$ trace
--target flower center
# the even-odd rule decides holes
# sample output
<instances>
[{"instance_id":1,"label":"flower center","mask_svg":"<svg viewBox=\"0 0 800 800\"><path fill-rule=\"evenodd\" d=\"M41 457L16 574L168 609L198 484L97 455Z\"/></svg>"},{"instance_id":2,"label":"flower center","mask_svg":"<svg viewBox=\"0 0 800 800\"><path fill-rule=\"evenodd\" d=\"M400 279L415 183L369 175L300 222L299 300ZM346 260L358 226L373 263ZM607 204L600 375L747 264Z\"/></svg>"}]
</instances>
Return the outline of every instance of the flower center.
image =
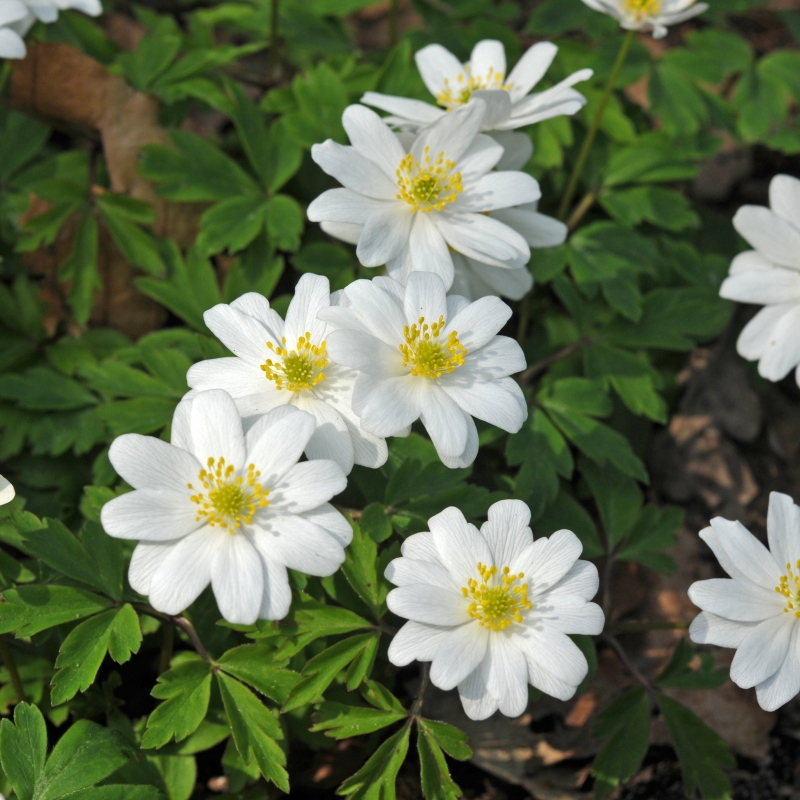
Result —
<instances>
[{"instance_id":1,"label":"flower center","mask_svg":"<svg viewBox=\"0 0 800 800\"><path fill-rule=\"evenodd\" d=\"M425 146L422 166L417 162L410 153L403 158L396 173L399 192L397 199L405 200L412 208L412 213L419 211L426 213L434 210L441 211L444 206L455 201L459 193L463 191L460 172L454 172L457 163L445 159L442 151L434 161L429 152L429 148Z\"/></svg>"},{"instance_id":2,"label":"flower center","mask_svg":"<svg viewBox=\"0 0 800 800\"><path fill-rule=\"evenodd\" d=\"M786 564L787 574L780 577L779 585L775 587L775 591L784 596L787 600L786 605L783 609L785 613L793 613L795 618L800 618L800 575L795 576L793 572L791 564ZM796 563L796 568L800 571L800 558Z\"/></svg>"},{"instance_id":3,"label":"flower center","mask_svg":"<svg viewBox=\"0 0 800 800\"><path fill-rule=\"evenodd\" d=\"M498 579L496 566L489 567L479 562L477 567L483 582L479 583L474 579L469 579L467 587L462 587L462 595L471 601L467 610L471 617L478 620L480 625L496 631L505 630L514 622L523 623L522 611L531 609L532 605L527 596L528 584L517 583L524 577L524 573L511 574L508 566L502 567L502 575Z\"/></svg>"},{"instance_id":4,"label":"flower center","mask_svg":"<svg viewBox=\"0 0 800 800\"><path fill-rule=\"evenodd\" d=\"M310 333L306 332L304 336L299 337L295 350L289 351L286 346L286 338L281 338L282 346L274 346L272 342L266 342L267 346L280 360L269 359L260 367L265 373L267 379L275 382L277 389L287 389L294 392L310 390L324 380L325 376L322 371L327 365L326 342L322 342L319 346L311 344Z\"/></svg>"},{"instance_id":5,"label":"flower center","mask_svg":"<svg viewBox=\"0 0 800 800\"><path fill-rule=\"evenodd\" d=\"M490 67L487 73L482 76L471 74L470 65L465 65L465 72L458 75L455 85L451 85L449 79L445 78L442 90L436 96L437 103L449 110L465 104L469 101L473 92L477 90L510 90L514 84L503 84L504 75Z\"/></svg>"},{"instance_id":6,"label":"flower center","mask_svg":"<svg viewBox=\"0 0 800 800\"><path fill-rule=\"evenodd\" d=\"M439 338L445 325L444 318L440 316L439 321L431 324L426 323L424 317L420 317L417 324L404 327L405 343L400 343L399 348L403 356L403 367L411 367L411 375L429 378L439 378L442 374L452 372L464 363L464 359L468 352L457 339L457 332L453 331L443 340Z\"/></svg>"},{"instance_id":7,"label":"flower center","mask_svg":"<svg viewBox=\"0 0 800 800\"><path fill-rule=\"evenodd\" d=\"M204 519L212 527L218 525L232 534L244 523L250 524L257 508L269 506L267 498L269 491L256 481L260 474L252 463L248 466L246 475L236 475L236 469L233 464L226 465L224 457L217 459L210 457L207 463L207 469L201 469L198 477L203 489L199 491L191 484L187 484L188 488L198 492L189 499L198 506L196 521Z\"/></svg>"},{"instance_id":8,"label":"flower center","mask_svg":"<svg viewBox=\"0 0 800 800\"><path fill-rule=\"evenodd\" d=\"M630 15L640 21L648 17L655 16L659 13L663 0L623 0L624 10Z\"/></svg>"}]
</instances>

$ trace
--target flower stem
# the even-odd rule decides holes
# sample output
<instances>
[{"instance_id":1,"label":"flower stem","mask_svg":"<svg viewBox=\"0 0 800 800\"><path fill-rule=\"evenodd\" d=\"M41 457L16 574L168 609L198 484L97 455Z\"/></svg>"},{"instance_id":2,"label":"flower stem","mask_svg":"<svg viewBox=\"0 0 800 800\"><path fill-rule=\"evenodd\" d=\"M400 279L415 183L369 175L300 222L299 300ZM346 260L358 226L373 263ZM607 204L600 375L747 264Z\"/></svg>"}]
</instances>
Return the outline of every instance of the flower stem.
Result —
<instances>
[{"instance_id":1,"label":"flower stem","mask_svg":"<svg viewBox=\"0 0 800 800\"><path fill-rule=\"evenodd\" d=\"M388 44L390 48L396 46L398 39L399 0L390 0L389 14L388 19Z\"/></svg>"},{"instance_id":2,"label":"flower stem","mask_svg":"<svg viewBox=\"0 0 800 800\"><path fill-rule=\"evenodd\" d=\"M593 340L589 336L585 336L552 355L538 361L528 367L518 377L519 382L524 385L528 383L539 373L553 365L567 358L575 353L592 344Z\"/></svg>"},{"instance_id":3,"label":"flower stem","mask_svg":"<svg viewBox=\"0 0 800 800\"><path fill-rule=\"evenodd\" d=\"M174 625L168 624L162 624L162 644L159 663L158 674L161 675L166 672L169 668L173 652L175 633Z\"/></svg>"},{"instance_id":4,"label":"flower stem","mask_svg":"<svg viewBox=\"0 0 800 800\"><path fill-rule=\"evenodd\" d=\"M201 641L197 632L190 620L184 616L175 616L160 612L154 609L146 603L133 603L134 607L138 612L162 621L162 623L169 623L179 628L186 633L192 645L196 651L202 658L213 666L216 666L216 663ZM162 659L163 657L163 645L162 647Z\"/></svg>"},{"instance_id":5,"label":"flower stem","mask_svg":"<svg viewBox=\"0 0 800 800\"><path fill-rule=\"evenodd\" d=\"M429 684L430 662L425 662L422 664L421 673L420 686L413 704L408 715L410 720L419 718L425 692Z\"/></svg>"},{"instance_id":6,"label":"flower stem","mask_svg":"<svg viewBox=\"0 0 800 800\"><path fill-rule=\"evenodd\" d=\"M655 698L658 693L656 686L635 666L624 649L615 637L608 633L601 634L602 639L610 645L617 655L622 663L635 679L641 683L647 691L651 698Z\"/></svg>"},{"instance_id":7,"label":"flower stem","mask_svg":"<svg viewBox=\"0 0 800 800\"><path fill-rule=\"evenodd\" d=\"M589 154L604 112L616 83L635 34L635 30L629 30L623 40L610 76L594 116L571 175L559 209L558 218L562 220L566 219L575 190Z\"/></svg>"},{"instance_id":8,"label":"flower stem","mask_svg":"<svg viewBox=\"0 0 800 800\"><path fill-rule=\"evenodd\" d=\"M0 636L0 655L9 673L10 681L15 695L18 702L23 702L27 700L26 694L19 674L12 650L4 636Z\"/></svg>"},{"instance_id":9,"label":"flower stem","mask_svg":"<svg viewBox=\"0 0 800 800\"><path fill-rule=\"evenodd\" d=\"M279 4L280 0L270 0L271 12L271 19L270 40L268 60L268 77L270 81L276 80L279 67Z\"/></svg>"}]
</instances>

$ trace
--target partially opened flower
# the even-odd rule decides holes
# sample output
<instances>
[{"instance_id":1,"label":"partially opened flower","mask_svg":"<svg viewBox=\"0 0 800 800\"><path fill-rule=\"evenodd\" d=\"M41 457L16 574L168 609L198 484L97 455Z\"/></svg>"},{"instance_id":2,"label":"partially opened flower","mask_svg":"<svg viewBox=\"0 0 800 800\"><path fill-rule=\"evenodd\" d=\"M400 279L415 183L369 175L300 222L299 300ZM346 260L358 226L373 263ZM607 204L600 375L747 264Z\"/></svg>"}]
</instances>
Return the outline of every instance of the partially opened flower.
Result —
<instances>
[{"instance_id":1,"label":"partially opened flower","mask_svg":"<svg viewBox=\"0 0 800 800\"><path fill-rule=\"evenodd\" d=\"M331 360L359 371L353 396L353 409L359 416L362 427L377 436L406 435L411 424L421 418L442 461L449 467L465 467L474 461L478 448L478 436L473 416L513 433L519 430L527 416L527 405L519 385L509 376L526 368L525 356L515 340L496 335L511 316L510 308L496 297L485 297L471 304L461 296L446 296L442 280L432 273L416 272L410 275L406 288L389 278L355 281L344 290L347 307L330 307L322 316L338 328L327 337Z\"/></svg>"},{"instance_id":2,"label":"partially opened flower","mask_svg":"<svg viewBox=\"0 0 800 800\"><path fill-rule=\"evenodd\" d=\"M739 523L717 517L700 534L730 578L702 580L689 587L689 598L703 610L692 622L689 633L694 642L736 649L730 671L731 680L742 688L755 687L760 707L773 712L800 692L800 510L789 496L773 492L770 496L767 524L768 549Z\"/></svg>"},{"instance_id":3,"label":"partially opened flower","mask_svg":"<svg viewBox=\"0 0 800 800\"><path fill-rule=\"evenodd\" d=\"M59 10L76 9L92 16L100 15L103 9L99 0L1 0L0 5L0 58L19 59L26 57L26 49L23 37L37 20L47 23L53 22L57 19Z\"/></svg>"},{"instance_id":4,"label":"partially opened flower","mask_svg":"<svg viewBox=\"0 0 800 800\"><path fill-rule=\"evenodd\" d=\"M362 97L362 102L389 112L386 123L417 129L435 122L447 113L468 103L474 96L486 99L486 92L507 94L507 101L501 105L501 111L484 121L481 129L486 132L506 132L557 116L575 114L587 100L571 86L592 77L592 69L582 69L549 89L531 94L550 66L558 49L553 43L541 42L530 47L508 75L504 45L497 40L482 40L473 47L469 63L462 64L459 59L441 45L433 44L422 48L415 57L420 74L427 88L436 100L437 105L418 100L369 92ZM508 162L501 165L501 169L520 169L532 154L532 144L528 135L506 133L497 137L510 153Z\"/></svg>"},{"instance_id":5,"label":"partially opened flower","mask_svg":"<svg viewBox=\"0 0 800 800\"><path fill-rule=\"evenodd\" d=\"M448 288L454 279L451 249L494 266L512 268L525 266L530 257L530 248L523 236L493 216L497 210L537 201L541 195L538 184L531 176L519 171L492 171L503 155L503 147L489 137L478 134L486 113L492 112L492 104L477 100L442 117L415 137L407 149L376 113L361 105L347 107L342 122L353 146L343 146L329 140L312 148L312 159L345 187L324 192L308 208L309 220L326 223L326 229L337 235L337 226L346 225L342 238L353 235L353 226L360 226L356 253L363 266L387 266L391 274L423 270L438 274Z\"/></svg>"},{"instance_id":6,"label":"partially opened flower","mask_svg":"<svg viewBox=\"0 0 800 800\"><path fill-rule=\"evenodd\" d=\"M733 219L734 227L755 249L737 255L731 264L729 276L721 286L720 295L725 298L764 306L742 330L737 343L738 353L749 360L758 360L758 374L772 381L780 380L797 367L795 378L800 385L800 274L800 180L786 175L778 175L772 179L769 190L770 208L759 206L742 206Z\"/></svg>"},{"instance_id":7,"label":"partially opened flower","mask_svg":"<svg viewBox=\"0 0 800 800\"><path fill-rule=\"evenodd\" d=\"M131 588L148 597L154 609L173 615L187 608L210 583L222 616L232 623L251 624L258 618L279 619L287 614L292 599L286 568L320 576L333 574L344 560L344 549L353 536L348 522L327 502L346 487L346 478L334 461L319 460L297 463L315 428L314 417L291 406L281 406L264 415L244 435L241 419L232 398L222 390L210 390L180 402L173 418L171 444L138 434L125 434L113 442L108 456L117 471L135 490L109 501L102 509L101 520L106 532L115 538L140 540L133 553L129 573Z\"/></svg>"},{"instance_id":8,"label":"partially opened flower","mask_svg":"<svg viewBox=\"0 0 800 800\"><path fill-rule=\"evenodd\" d=\"M589 602L599 589L596 566L579 558L583 547L573 532L560 530L548 538L532 539L529 508L520 500L503 500L492 505L480 530L467 522L460 511L452 506L429 520L430 531L412 535L402 544L402 557L390 562L384 575L397 586L386 598L391 612L408 619L389 645L390 662L401 667L415 660L431 662L430 681L444 691L457 687L466 713L471 719L485 719L498 709L508 717L523 714L528 700L527 683L563 701L571 698L589 670L586 659L567 634L600 634L605 620L599 605Z\"/></svg>"},{"instance_id":9,"label":"partially opened flower","mask_svg":"<svg viewBox=\"0 0 800 800\"><path fill-rule=\"evenodd\" d=\"M0 474L0 505L5 505L15 498L15 490L12 484Z\"/></svg>"},{"instance_id":10,"label":"partially opened flower","mask_svg":"<svg viewBox=\"0 0 800 800\"><path fill-rule=\"evenodd\" d=\"M229 305L220 304L205 312L204 318L208 326L236 356L199 362L191 367L187 376L188 385L196 390L223 389L233 397L247 427L261 415L281 405L293 405L312 414L317 419L317 427L304 450L309 459L323 458L335 460L347 475L355 463L375 468L385 463L388 454L385 440L362 430L351 405L356 373L349 368L331 362L326 351L326 337L330 329L316 314L331 304L328 278L306 273L298 282L284 320L270 307L267 299L256 293L245 294Z\"/></svg>"},{"instance_id":11,"label":"partially opened flower","mask_svg":"<svg viewBox=\"0 0 800 800\"><path fill-rule=\"evenodd\" d=\"M593 9L610 15L619 20L622 27L628 30L651 30L654 38L663 38L667 33L667 27L687 20L704 12L709 6L705 3L699 3L694 0L582 0L585 4Z\"/></svg>"},{"instance_id":12,"label":"partially opened flower","mask_svg":"<svg viewBox=\"0 0 800 800\"><path fill-rule=\"evenodd\" d=\"M449 292L473 300L492 295L518 300L525 296L533 285L533 278L527 266L515 267L498 266L485 263L456 251L450 248L454 271L454 277ZM507 225L521 235L532 249L554 247L565 242L568 231L567 226L555 219L539 213L536 202L522 206L489 212L490 216ZM353 244L358 244L363 226L322 222L321 226L326 233ZM411 271L410 263L397 260L387 265L390 276L401 283L405 284Z\"/></svg>"}]
</instances>

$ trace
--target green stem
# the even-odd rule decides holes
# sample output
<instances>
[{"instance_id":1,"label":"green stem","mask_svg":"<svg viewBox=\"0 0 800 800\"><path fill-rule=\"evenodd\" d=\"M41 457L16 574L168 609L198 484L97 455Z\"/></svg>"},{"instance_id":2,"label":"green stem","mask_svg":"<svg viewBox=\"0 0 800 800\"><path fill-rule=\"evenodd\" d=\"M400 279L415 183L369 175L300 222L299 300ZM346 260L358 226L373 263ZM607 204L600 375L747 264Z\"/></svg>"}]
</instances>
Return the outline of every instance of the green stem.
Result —
<instances>
[{"instance_id":1,"label":"green stem","mask_svg":"<svg viewBox=\"0 0 800 800\"><path fill-rule=\"evenodd\" d=\"M428 662L423 662L421 672L421 678L419 690L409 713L409 721L415 719L419 718L425 692L429 683L429 677L431 664Z\"/></svg>"},{"instance_id":2,"label":"green stem","mask_svg":"<svg viewBox=\"0 0 800 800\"><path fill-rule=\"evenodd\" d=\"M25 702L27 699L26 695L11 648L8 643L5 637L0 636L0 655L9 673L11 684L18 702Z\"/></svg>"},{"instance_id":3,"label":"green stem","mask_svg":"<svg viewBox=\"0 0 800 800\"><path fill-rule=\"evenodd\" d=\"M604 92L594 116L575 165L571 175L559 209L558 218L563 221L567 216L573 196L590 151L604 112L612 93L632 42L635 34L635 30L629 30L624 38Z\"/></svg>"},{"instance_id":4,"label":"green stem","mask_svg":"<svg viewBox=\"0 0 800 800\"><path fill-rule=\"evenodd\" d=\"M169 669L173 651L175 635L175 629L172 624L162 623L162 644L159 663L158 674L161 675Z\"/></svg>"},{"instance_id":5,"label":"green stem","mask_svg":"<svg viewBox=\"0 0 800 800\"><path fill-rule=\"evenodd\" d=\"M390 4L388 22L388 43L390 48L396 46L398 39L399 0L390 0Z\"/></svg>"},{"instance_id":6,"label":"green stem","mask_svg":"<svg viewBox=\"0 0 800 800\"><path fill-rule=\"evenodd\" d=\"M271 23L269 53L268 64L268 79L271 81L276 80L280 62L279 57L279 4L280 0L271 0Z\"/></svg>"}]
</instances>

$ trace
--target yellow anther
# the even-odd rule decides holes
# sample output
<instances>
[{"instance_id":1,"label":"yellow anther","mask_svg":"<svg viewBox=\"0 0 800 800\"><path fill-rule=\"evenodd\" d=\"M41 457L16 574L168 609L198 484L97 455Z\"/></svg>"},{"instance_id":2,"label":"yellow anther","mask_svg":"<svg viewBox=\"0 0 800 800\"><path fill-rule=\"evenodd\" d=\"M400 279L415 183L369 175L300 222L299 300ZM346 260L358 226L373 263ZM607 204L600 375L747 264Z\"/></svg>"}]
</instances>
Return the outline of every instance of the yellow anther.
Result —
<instances>
[{"instance_id":1,"label":"yellow anther","mask_svg":"<svg viewBox=\"0 0 800 800\"><path fill-rule=\"evenodd\" d=\"M421 166L409 152L402 160L396 173L399 192L396 198L404 200L412 207L412 213L419 211L426 213L436 210L440 211L448 204L454 202L463 190L461 182L461 173L455 171L456 163L445 159L442 151L434 161L427 146L424 150Z\"/></svg>"},{"instance_id":2,"label":"yellow anther","mask_svg":"<svg viewBox=\"0 0 800 800\"><path fill-rule=\"evenodd\" d=\"M624 8L627 13L639 21L641 21L649 17L654 17L658 15L662 6L663 0L624 0Z\"/></svg>"},{"instance_id":3,"label":"yellow anther","mask_svg":"<svg viewBox=\"0 0 800 800\"><path fill-rule=\"evenodd\" d=\"M490 67L485 75L473 75L469 65L464 65L465 72L458 75L455 85L451 85L449 79L445 78L442 90L436 96L438 104L449 110L465 104L469 101L473 93L478 90L510 90L514 84L503 82L504 78L503 73L495 72L494 68Z\"/></svg>"},{"instance_id":4,"label":"yellow anther","mask_svg":"<svg viewBox=\"0 0 800 800\"><path fill-rule=\"evenodd\" d=\"M257 509L269 505L267 498L269 491L258 482L260 475L253 464L248 465L246 475L234 475L236 469L234 465L225 463L225 459L209 457L207 464L209 469L201 469L198 478L204 489L189 497L191 501L197 505L196 521L204 520L212 527L218 525L232 534L244 523L250 524ZM187 484L187 488L196 491L193 484Z\"/></svg>"},{"instance_id":5,"label":"yellow anther","mask_svg":"<svg viewBox=\"0 0 800 800\"><path fill-rule=\"evenodd\" d=\"M415 325L403 327L405 342L400 344L399 348L403 356L403 366L411 367L411 375L435 379L462 366L468 352L459 341L455 331L450 332L446 338L440 338L445 326L444 318L440 316L439 320L429 325L422 316Z\"/></svg>"},{"instance_id":6,"label":"yellow anther","mask_svg":"<svg viewBox=\"0 0 800 800\"><path fill-rule=\"evenodd\" d=\"M793 571L791 563L786 563L786 569L788 574L780 576L779 583L775 588L776 592L786 598L786 604L783 610L786 613L792 611L795 617L800 618L800 575L795 575ZM797 569L800 570L800 559L796 563ZM790 582L794 584L790 587Z\"/></svg>"},{"instance_id":7,"label":"yellow anther","mask_svg":"<svg viewBox=\"0 0 800 800\"><path fill-rule=\"evenodd\" d=\"M524 577L524 573L511 574L509 566L503 567L501 577L496 578L498 570L494 564L490 567L479 562L476 568L483 582L479 584L474 578L468 579L466 587L462 587L462 595L471 601L467 610L470 616L478 620L480 625L496 631L506 630L513 622L521 623L523 619L522 612L531 609L532 605L527 596L528 584L517 584Z\"/></svg>"},{"instance_id":8,"label":"yellow anther","mask_svg":"<svg viewBox=\"0 0 800 800\"><path fill-rule=\"evenodd\" d=\"M276 346L271 342L266 343L269 350L275 353L279 360L268 359L260 367L267 379L274 382L279 390L285 389L295 392L312 389L325 379L325 375L322 371L328 364L325 340L318 345L312 344L310 331L299 337L296 348L292 352L288 350L285 337L281 341L281 346Z\"/></svg>"}]
</instances>

